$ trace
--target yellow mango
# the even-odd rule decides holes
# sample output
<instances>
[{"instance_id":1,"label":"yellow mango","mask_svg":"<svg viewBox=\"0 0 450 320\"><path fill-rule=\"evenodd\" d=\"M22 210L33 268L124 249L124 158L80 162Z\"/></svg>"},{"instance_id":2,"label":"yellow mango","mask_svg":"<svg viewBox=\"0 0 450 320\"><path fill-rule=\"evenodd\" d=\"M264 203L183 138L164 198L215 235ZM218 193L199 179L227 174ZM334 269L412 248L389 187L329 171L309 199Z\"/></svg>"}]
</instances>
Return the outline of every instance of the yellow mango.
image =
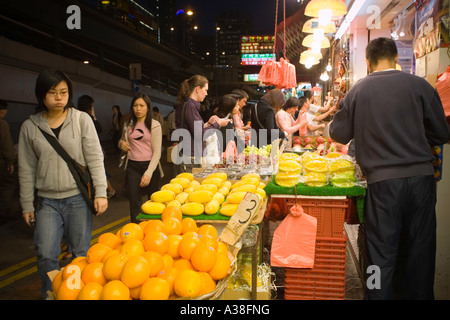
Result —
<instances>
[{"instance_id":1,"label":"yellow mango","mask_svg":"<svg viewBox=\"0 0 450 320\"><path fill-rule=\"evenodd\" d=\"M181 207L181 203L177 200L173 200L169 202L166 205L166 207L170 207L172 206L180 208Z\"/></svg>"},{"instance_id":2,"label":"yellow mango","mask_svg":"<svg viewBox=\"0 0 450 320\"><path fill-rule=\"evenodd\" d=\"M259 194L262 198L263 200L266 196L266 193L264 189L258 187L256 190L256 194Z\"/></svg>"},{"instance_id":3,"label":"yellow mango","mask_svg":"<svg viewBox=\"0 0 450 320\"><path fill-rule=\"evenodd\" d=\"M225 186L223 186L219 188L218 192L219 192L225 196L227 196L229 193L230 189Z\"/></svg>"},{"instance_id":4,"label":"yellow mango","mask_svg":"<svg viewBox=\"0 0 450 320\"><path fill-rule=\"evenodd\" d=\"M201 215L204 211L204 206L202 203L194 202L190 202L182 205L180 209L181 209L182 213L189 216L194 216Z\"/></svg>"},{"instance_id":5,"label":"yellow mango","mask_svg":"<svg viewBox=\"0 0 450 320\"><path fill-rule=\"evenodd\" d=\"M213 184L202 184L194 189L196 190L194 191L206 190L212 192L213 194L217 192L218 188L217 185Z\"/></svg>"},{"instance_id":6,"label":"yellow mango","mask_svg":"<svg viewBox=\"0 0 450 320\"><path fill-rule=\"evenodd\" d=\"M260 175L256 173L249 173L241 177L241 180L244 180L248 178L254 178L258 179L259 182L261 179Z\"/></svg>"},{"instance_id":7,"label":"yellow mango","mask_svg":"<svg viewBox=\"0 0 450 320\"><path fill-rule=\"evenodd\" d=\"M201 182L202 185L211 184L213 184L217 186L218 187L219 187L223 184L223 180L219 178L207 178Z\"/></svg>"},{"instance_id":8,"label":"yellow mango","mask_svg":"<svg viewBox=\"0 0 450 320\"><path fill-rule=\"evenodd\" d=\"M161 188L161 190L168 190L172 191L176 194L178 194L182 192L183 191L183 187L180 184L176 183L170 183L163 185Z\"/></svg>"},{"instance_id":9,"label":"yellow mango","mask_svg":"<svg viewBox=\"0 0 450 320\"><path fill-rule=\"evenodd\" d=\"M194 180L192 182L191 180L189 187L194 187L194 188L199 186L200 184L198 181Z\"/></svg>"},{"instance_id":10,"label":"yellow mango","mask_svg":"<svg viewBox=\"0 0 450 320\"><path fill-rule=\"evenodd\" d=\"M184 204L186 202L186 198L187 199L189 194L186 192L181 192L180 194L176 195L175 200L179 201L181 203L179 204Z\"/></svg>"},{"instance_id":11,"label":"yellow mango","mask_svg":"<svg viewBox=\"0 0 450 320\"><path fill-rule=\"evenodd\" d=\"M185 189L184 188L184 192L188 193L188 194L193 192L195 189L195 187L189 187Z\"/></svg>"},{"instance_id":12,"label":"yellow mango","mask_svg":"<svg viewBox=\"0 0 450 320\"><path fill-rule=\"evenodd\" d=\"M170 180L170 183L176 183L180 184L183 188L183 189L188 188L191 182L188 178L174 178Z\"/></svg>"},{"instance_id":13,"label":"yellow mango","mask_svg":"<svg viewBox=\"0 0 450 320\"><path fill-rule=\"evenodd\" d=\"M242 181L242 185L250 184L253 185L258 186L260 184L260 180L256 178L248 178L240 180Z\"/></svg>"},{"instance_id":14,"label":"yellow mango","mask_svg":"<svg viewBox=\"0 0 450 320\"><path fill-rule=\"evenodd\" d=\"M161 214L166 207L164 203L158 202L154 202L149 200L149 201L144 202L141 207L142 212L146 214L153 214L151 215Z\"/></svg>"},{"instance_id":15,"label":"yellow mango","mask_svg":"<svg viewBox=\"0 0 450 320\"><path fill-rule=\"evenodd\" d=\"M278 170L280 171L289 172L294 172L301 171L302 167L297 161L293 160L284 160L279 162L279 166Z\"/></svg>"},{"instance_id":16,"label":"yellow mango","mask_svg":"<svg viewBox=\"0 0 450 320\"><path fill-rule=\"evenodd\" d=\"M227 203L229 204L222 204L220 211L220 214L231 217L235 212L238 206L238 204L233 204Z\"/></svg>"},{"instance_id":17,"label":"yellow mango","mask_svg":"<svg viewBox=\"0 0 450 320\"><path fill-rule=\"evenodd\" d=\"M176 195L173 191L167 190L161 190L154 192L151 196L151 200L155 202L159 202L163 203L168 202L174 200Z\"/></svg>"},{"instance_id":18,"label":"yellow mango","mask_svg":"<svg viewBox=\"0 0 450 320\"><path fill-rule=\"evenodd\" d=\"M245 196L247 192L241 191L243 192L232 192L228 195L226 199L228 203L233 204L239 204Z\"/></svg>"},{"instance_id":19,"label":"yellow mango","mask_svg":"<svg viewBox=\"0 0 450 320\"><path fill-rule=\"evenodd\" d=\"M215 172L217 173L213 173L209 175L208 175L206 179L213 178L218 178L222 180L222 181L226 181L227 179L227 174L223 172Z\"/></svg>"},{"instance_id":20,"label":"yellow mango","mask_svg":"<svg viewBox=\"0 0 450 320\"><path fill-rule=\"evenodd\" d=\"M188 200L191 202L205 203L211 201L212 199L214 194L212 192L205 190L195 190L195 191L189 194L188 196Z\"/></svg>"},{"instance_id":21,"label":"yellow mango","mask_svg":"<svg viewBox=\"0 0 450 320\"><path fill-rule=\"evenodd\" d=\"M221 204L225 201L225 197L222 193L218 192L216 192L213 197L213 200L215 200L219 202L219 204Z\"/></svg>"},{"instance_id":22,"label":"yellow mango","mask_svg":"<svg viewBox=\"0 0 450 320\"><path fill-rule=\"evenodd\" d=\"M204 209L205 214L211 214L209 215L216 214L219 210L220 205L218 201L214 199L212 199L212 200L205 204Z\"/></svg>"},{"instance_id":23,"label":"yellow mango","mask_svg":"<svg viewBox=\"0 0 450 320\"><path fill-rule=\"evenodd\" d=\"M223 181L225 182L221 185L227 187L229 189L230 189L232 185L231 181Z\"/></svg>"},{"instance_id":24,"label":"yellow mango","mask_svg":"<svg viewBox=\"0 0 450 320\"><path fill-rule=\"evenodd\" d=\"M242 185L234 188L231 190L231 193L236 192L243 192L241 191L248 192L256 192L257 187L254 185L250 184L246 185Z\"/></svg>"},{"instance_id":25,"label":"yellow mango","mask_svg":"<svg viewBox=\"0 0 450 320\"><path fill-rule=\"evenodd\" d=\"M185 172L183 173L178 174L175 178L185 178L189 180L190 182L193 181L194 177L192 173Z\"/></svg>"},{"instance_id":26,"label":"yellow mango","mask_svg":"<svg viewBox=\"0 0 450 320\"><path fill-rule=\"evenodd\" d=\"M266 184L262 182L260 182L260 184L256 187L263 189L266 187Z\"/></svg>"}]
</instances>

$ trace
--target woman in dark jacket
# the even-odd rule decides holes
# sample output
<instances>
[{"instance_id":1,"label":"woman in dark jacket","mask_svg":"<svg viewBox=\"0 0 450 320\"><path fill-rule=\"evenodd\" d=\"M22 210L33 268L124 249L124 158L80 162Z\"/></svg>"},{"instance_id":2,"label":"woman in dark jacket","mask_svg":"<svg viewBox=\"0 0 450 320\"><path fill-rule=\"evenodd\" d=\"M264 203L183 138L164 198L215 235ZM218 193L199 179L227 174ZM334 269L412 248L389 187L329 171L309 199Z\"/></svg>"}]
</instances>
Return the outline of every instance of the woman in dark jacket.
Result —
<instances>
[{"instance_id":1,"label":"woman in dark jacket","mask_svg":"<svg viewBox=\"0 0 450 320\"><path fill-rule=\"evenodd\" d=\"M267 94L262 97L256 105L252 107L251 120L252 131L250 145L257 146L258 148L270 144L277 139L284 139L285 135L283 131L279 129L276 122L274 110L280 109L285 104L285 97L283 93L280 89L272 89Z\"/></svg>"}]
</instances>

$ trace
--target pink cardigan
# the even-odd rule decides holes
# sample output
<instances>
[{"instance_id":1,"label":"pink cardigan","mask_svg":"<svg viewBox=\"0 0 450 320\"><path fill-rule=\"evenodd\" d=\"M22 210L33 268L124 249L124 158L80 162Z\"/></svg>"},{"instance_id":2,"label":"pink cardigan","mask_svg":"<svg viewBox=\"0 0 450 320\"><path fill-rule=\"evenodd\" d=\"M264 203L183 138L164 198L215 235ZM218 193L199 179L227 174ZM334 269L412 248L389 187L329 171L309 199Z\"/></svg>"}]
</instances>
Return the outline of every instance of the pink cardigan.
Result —
<instances>
[{"instance_id":1,"label":"pink cardigan","mask_svg":"<svg viewBox=\"0 0 450 320\"><path fill-rule=\"evenodd\" d=\"M290 114L283 110L279 110L276 114L276 120L278 127L288 135L290 135L301 128L301 123L302 117L298 117L298 119L294 120L292 116Z\"/></svg>"}]
</instances>

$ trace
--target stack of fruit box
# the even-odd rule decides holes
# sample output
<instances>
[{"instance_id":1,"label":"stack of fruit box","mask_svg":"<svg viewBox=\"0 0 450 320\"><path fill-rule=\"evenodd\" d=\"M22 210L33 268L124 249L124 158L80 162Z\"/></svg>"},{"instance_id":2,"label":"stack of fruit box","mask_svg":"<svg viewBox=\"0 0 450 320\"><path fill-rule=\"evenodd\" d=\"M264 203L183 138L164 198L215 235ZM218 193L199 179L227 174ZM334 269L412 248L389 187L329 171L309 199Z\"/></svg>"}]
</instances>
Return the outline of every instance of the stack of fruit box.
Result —
<instances>
[{"instance_id":1,"label":"stack of fruit box","mask_svg":"<svg viewBox=\"0 0 450 320\"><path fill-rule=\"evenodd\" d=\"M344 223L346 214L350 207L350 201L344 197L298 197L296 202L302 206L305 213L317 218L317 232L315 258L314 267L310 269L290 268L285 268L285 287L284 296L286 300L345 300L346 261L346 255L347 237L344 230ZM295 204L295 199L288 198L287 203L289 207Z\"/></svg>"}]
</instances>

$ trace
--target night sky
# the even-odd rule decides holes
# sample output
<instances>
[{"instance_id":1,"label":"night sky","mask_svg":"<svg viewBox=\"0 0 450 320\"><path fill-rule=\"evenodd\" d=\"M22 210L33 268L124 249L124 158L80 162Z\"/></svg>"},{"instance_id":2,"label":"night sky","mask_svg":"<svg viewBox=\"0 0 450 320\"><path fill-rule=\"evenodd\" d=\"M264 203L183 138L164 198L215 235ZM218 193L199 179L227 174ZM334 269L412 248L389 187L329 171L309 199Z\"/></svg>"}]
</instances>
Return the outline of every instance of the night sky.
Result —
<instances>
[{"instance_id":1,"label":"night sky","mask_svg":"<svg viewBox=\"0 0 450 320\"><path fill-rule=\"evenodd\" d=\"M227 12L231 10L238 10L243 12L248 12L253 18L253 29L257 34L266 33L272 34L274 32L275 18L276 0L176 0L177 9L191 9L196 17L200 33L207 36L214 34L214 22L217 15L222 12ZM286 0L286 17L291 15L299 9L300 5L296 0ZM278 9L280 16L278 23L282 22L283 0L279 0L279 5Z\"/></svg>"}]
</instances>

